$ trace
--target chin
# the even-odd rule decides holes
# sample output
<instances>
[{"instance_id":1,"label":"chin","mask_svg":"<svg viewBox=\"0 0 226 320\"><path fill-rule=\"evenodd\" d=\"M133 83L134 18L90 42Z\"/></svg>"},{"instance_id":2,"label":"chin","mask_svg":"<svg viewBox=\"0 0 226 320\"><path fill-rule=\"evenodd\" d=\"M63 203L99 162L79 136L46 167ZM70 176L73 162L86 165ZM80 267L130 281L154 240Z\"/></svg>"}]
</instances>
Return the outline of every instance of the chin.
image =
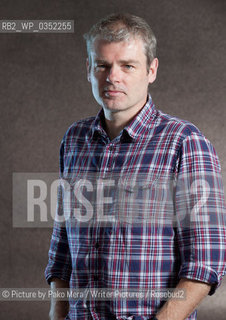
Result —
<instances>
[{"instance_id":1,"label":"chin","mask_svg":"<svg viewBox=\"0 0 226 320\"><path fill-rule=\"evenodd\" d=\"M123 110L123 107L118 104L104 103L103 102L104 107L109 110L113 112L117 112L118 111Z\"/></svg>"},{"instance_id":2,"label":"chin","mask_svg":"<svg viewBox=\"0 0 226 320\"><path fill-rule=\"evenodd\" d=\"M124 101L118 101L115 99L103 99L103 105L107 107L106 108L115 110L116 109L123 109L123 106L126 104L122 102Z\"/></svg>"}]
</instances>

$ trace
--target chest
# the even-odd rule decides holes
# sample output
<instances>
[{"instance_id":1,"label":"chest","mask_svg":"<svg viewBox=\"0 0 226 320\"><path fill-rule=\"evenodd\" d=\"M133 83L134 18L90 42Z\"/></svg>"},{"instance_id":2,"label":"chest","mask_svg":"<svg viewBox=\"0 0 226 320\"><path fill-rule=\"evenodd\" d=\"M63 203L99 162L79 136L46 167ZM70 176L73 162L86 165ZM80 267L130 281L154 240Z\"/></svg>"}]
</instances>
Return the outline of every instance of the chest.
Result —
<instances>
[{"instance_id":1,"label":"chest","mask_svg":"<svg viewBox=\"0 0 226 320\"><path fill-rule=\"evenodd\" d=\"M117 143L113 141L106 143L100 140L96 141L85 141L81 139L76 140L66 146L66 151L64 155L64 174L72 173L80 174L86 172L96 173L100 172L105 173L120 173L149 174L160 175L174 172L176 163L178 156L178 142L170 136L162 135L156 135L148 139L141 139L140 141L132 142Z\"/></svg>"}]
</instances>

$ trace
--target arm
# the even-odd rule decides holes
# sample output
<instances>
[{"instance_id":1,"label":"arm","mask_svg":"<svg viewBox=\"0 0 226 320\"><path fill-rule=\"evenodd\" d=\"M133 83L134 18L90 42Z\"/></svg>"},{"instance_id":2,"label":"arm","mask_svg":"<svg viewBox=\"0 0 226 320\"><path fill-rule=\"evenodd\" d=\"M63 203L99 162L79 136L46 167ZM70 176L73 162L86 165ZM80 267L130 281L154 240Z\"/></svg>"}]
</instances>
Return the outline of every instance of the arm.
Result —
<instances>
[{"instance_id":1,"label":"arm","mask_svg":"<svg viewBox=\"0 0 226 320\"><path fill-rule=\"evenodd\" d=\"M185 278L211 284L211 288L209 295L213 294L216 288L220 285L222 277L225 273L226 251L226 239L225 208L224 193L219 160L213 147L209 141L201 135L193 133L184 140L182 145L175 194L175 212L176 216L175 233L176 238L181 260L181 264L178 276L180 279Z\"/></svg>"},{"instance_id":2,"label":"arm","mask_svg":"<svg viewBox=\"0 0 226 320\"><path fill-rule=\"evenodd\" d=\"M69 284L71 272L71 258L67 234L66 226L64 222L60 223L54 220L54 225L53 230L49 252L49 259L48 264L45 271L45 276L47 281L51 286L51 290L55 290L59 288L69 288ZM68 301L62 301L55 299L51 294L51 303L49 315L50 320L63 320L67 314L69 310L69 305ZM63 197L63 193L62 188L58 188L57 209L57 214L61 216L64 214ZM62 142L60 153L60 177L62 177L64 168L63 159L64 149L64 145Z\"/></svg>"},{"instance_id":3,"label":"arm","mask_svg":"<svg viewBox=\"0 0 226 320\"><path fill-rule=\"evenodd\" d=\"M69 310L69 305L68 301L61 301L51 296L51 305L49 315L50 320L64 320ZM51 281L51 290L54 290L64 288L69 288L69 283L60 279L56 278L53 278Z\"/></svg>"},{"instance_id":4,"label":"arm","mask_svg":"<svg viewBox=\"0 0 226 320\"><path fill-rule=\"evenodd\" d=\"M157 314L156 317L160 320L183 320L187 318L196 308L202 300L203 298L207 296L210 290L210 285L203 282L196 281L187 279L181 279L176 288L177 289L183 289L185 292L185 299L179 299L173 298L168 300Z\"/></svg>"},{"instance_id":5,"label":"arm","mask_svg":"<svg viewBox=\"0 0 226 320\"><path fill-rule=\"evenodd\" d=\"M216 288L220 285L221 279L225 272L225 253L226 233L224 215L225 211L224 200L224 196L218 158L211 144L203 137L199 135L193 134L185 139L182 146L178 166L178 176L175 194L175 209L177 221L175 228L175 233L177 241L177 246L179 250L181 259L181 264L178 276L181 279L176 288L185 290L185 299L169 299L156 315L159 320L182 320L187 318L196 308L205 296L213 294Z\"/></svg>"}]
</instances>

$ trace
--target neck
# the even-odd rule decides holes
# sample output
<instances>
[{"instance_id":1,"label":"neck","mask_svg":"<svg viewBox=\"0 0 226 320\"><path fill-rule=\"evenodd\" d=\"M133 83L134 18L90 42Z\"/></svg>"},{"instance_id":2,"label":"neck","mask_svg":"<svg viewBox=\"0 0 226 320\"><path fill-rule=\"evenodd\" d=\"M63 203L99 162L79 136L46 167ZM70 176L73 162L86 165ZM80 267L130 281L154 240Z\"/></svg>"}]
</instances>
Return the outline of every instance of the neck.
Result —
<instances>
[{"instance_id":1,"label":"neck","mask_svg":"<svg viewBox=\"0 0 226 320\"><path fill-rule=\"evenodd\" d=\"M104 110L105 115L105 119L106 131L110 139L112 140L118 136L123 129L123 128L127 126L140 111L142 108L142 107L137 110L136 109L136 113L129 114L126 112L112 112L108 110Z\"/></svg>"},{"instance_id":2,"label":"neck","mask_svg":"<svg viewBox=\"0 0 226 320\"><path fill-rule=\"evenodd\" d=\"M126 122L117 121L117 119L109 120L106 118L105 117L106 131L110 139L111 140L112 140L118 136L121 131L128 123L128 118Z\"/></svg>"},{"instance_id":3,"label":"neck","mask_svg":"<svg viewBox=\"0 0 226 320\"><path fill-rule=\"evenodd\" d=\"M104 108L105 121L106 131L110 139L112 140L117 137L124 127L126 127L140 111L143 107L145 104L147 100L146 101L136 108L124 110L120 110L112 112L111 110Z\"/></svg>"}]
</instances>

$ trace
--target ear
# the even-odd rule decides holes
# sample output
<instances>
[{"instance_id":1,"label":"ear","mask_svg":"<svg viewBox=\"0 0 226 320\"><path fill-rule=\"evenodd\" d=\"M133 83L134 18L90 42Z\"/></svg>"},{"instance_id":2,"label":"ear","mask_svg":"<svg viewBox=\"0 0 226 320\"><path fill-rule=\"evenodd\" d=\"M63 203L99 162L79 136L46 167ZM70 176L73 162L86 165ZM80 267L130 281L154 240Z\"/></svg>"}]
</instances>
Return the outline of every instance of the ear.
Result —
<instances>
[{"instance_id":1,"label":"ear","mask_svg":"<svg viewBox=\"0 0 226 320\"><path fill-rule=\"evenodd\" d=\"M87 75L87 79L90 83L91 80L90 79L90 70L91 68L88 57L86 60Z\"/></svg>"},{"instance_id":2,"label":"ear","mask_svg":"<svg viewBox=\"0 0 226 320\"><path fill-rule=\"evenodd\" d=\"M157 76L157 71L159 64L159 62L157 58L154 58L151 63L149 70L149 74L148 75L149 79L149 83L153 83L155 80Z\"/></svg>"}]
</instances>

